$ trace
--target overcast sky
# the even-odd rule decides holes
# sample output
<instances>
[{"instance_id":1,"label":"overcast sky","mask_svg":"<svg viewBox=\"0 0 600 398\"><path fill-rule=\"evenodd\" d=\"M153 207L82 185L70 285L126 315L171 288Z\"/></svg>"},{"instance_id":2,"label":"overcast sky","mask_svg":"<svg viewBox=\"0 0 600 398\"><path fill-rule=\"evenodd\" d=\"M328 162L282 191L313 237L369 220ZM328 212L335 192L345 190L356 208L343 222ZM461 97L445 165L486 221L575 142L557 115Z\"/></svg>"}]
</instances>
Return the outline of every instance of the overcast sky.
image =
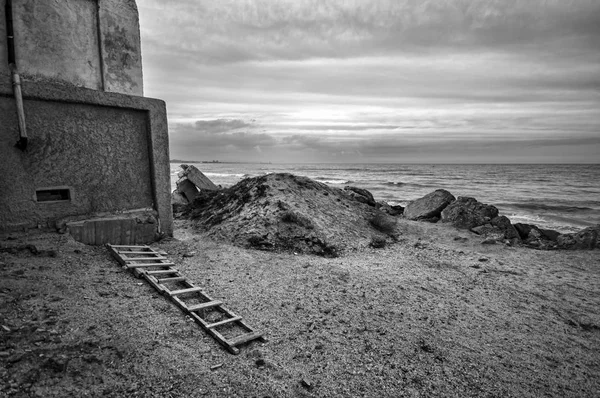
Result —
<instances>
[{"instance_id":1,"label":"overcast sky","mask_svg":"<svg viewBox=\"0 0 600 398\"><path fill-rule=\"evenodd\" d=\"M600 163L600 0L138 0L142 39L145 95L167 101L171 158L181 159L292 162L505 163Z\"/></svg>"}]
</instances>

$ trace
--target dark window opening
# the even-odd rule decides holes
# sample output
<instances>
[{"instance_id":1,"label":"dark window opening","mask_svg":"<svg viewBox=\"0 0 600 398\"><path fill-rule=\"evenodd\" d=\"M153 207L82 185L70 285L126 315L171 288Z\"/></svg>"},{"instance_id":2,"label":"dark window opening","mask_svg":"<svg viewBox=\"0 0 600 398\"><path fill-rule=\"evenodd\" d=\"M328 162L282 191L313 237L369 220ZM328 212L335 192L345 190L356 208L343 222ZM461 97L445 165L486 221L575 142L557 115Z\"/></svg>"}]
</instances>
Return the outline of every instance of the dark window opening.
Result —
<instances>
[{"instance_id":1,"label":"dark window opening","mask_svg":"<svg viewBox=\"0 0 600 398\"><path fill-rule=\"evenodd\" d=\"M62 201L69 201L71 198L70 189L43 189L41 190L36 190L36 200L39 202Z\"/></svg>"}]
</instances>

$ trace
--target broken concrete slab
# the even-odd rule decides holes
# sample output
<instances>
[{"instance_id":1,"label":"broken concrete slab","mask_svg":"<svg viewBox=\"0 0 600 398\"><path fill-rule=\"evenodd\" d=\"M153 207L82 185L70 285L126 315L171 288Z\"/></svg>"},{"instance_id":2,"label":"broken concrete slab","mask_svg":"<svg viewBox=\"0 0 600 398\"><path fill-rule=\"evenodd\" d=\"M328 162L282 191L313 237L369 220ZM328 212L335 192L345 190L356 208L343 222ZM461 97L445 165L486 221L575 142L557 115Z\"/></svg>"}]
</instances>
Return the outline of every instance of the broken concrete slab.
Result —
<instances>
[{"instance_id":1,"label":"broken concrete slab","mask_svg":"<svg viewBox=\"0 0 600 398\"><path fill-rule=\"evenodd\" d=\"M159 237L158 230L158 224L155 216L121 215L114 215L116 216L67 222L66 229L73 237L77 241L85 244L94 245L103 245L108 243L120 245L143 244L154 242Z\"/></svg>"},{"instance_id":2,"label":"broken concrete slab","mask_svg":"<svg viewBox=\"0 0 600 398\"><path fill-rule=\"evenodd\" d=\"M198 190L196 187L196 185L186 178L184 178L177 181L177 191L183 195L188 202L192 202L198 194Z\"/></svg>"},{"instance_id":3,"label":"broken concrete slab","mask_svg":"<svg viewBox=\"0 0 600 398\"><path fill-rule=\"evenodd\" d=\"M175 190L174 192L173 190L171 197L171 201L172 205L175 204L184 205L188 204L188 202L184 195L177 190Z\"/></svg>"},{"instance_id":4,"label":"broken concrete slab","mask_svg":"<svg viewBox=\"0 0 600 398\"><path fill-rule=\"evenodd\" d=\"M197 168L192 165L181 165L182 170L179 174L179 178L186 178L194 184L198 189L203 190L207 190L212 191L221 189L216 185Z\"/></svg>"}]
</instances>

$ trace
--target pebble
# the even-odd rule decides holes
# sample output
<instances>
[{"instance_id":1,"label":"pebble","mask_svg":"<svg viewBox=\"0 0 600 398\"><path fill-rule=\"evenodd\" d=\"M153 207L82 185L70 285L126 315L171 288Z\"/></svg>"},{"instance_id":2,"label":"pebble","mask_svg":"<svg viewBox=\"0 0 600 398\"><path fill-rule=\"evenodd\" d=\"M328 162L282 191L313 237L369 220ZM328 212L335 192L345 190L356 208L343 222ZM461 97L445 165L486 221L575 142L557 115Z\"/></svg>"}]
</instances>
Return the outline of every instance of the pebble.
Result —
<instances>
[{"instance_id":1,"label":"pebble","mask_svg":"<svg viewBox=\"0 0 600 398\"><path fill-rule=\"evenodd\" d=\"M304 377L301 381L302 386L309 390L311 390L315 387L314 386L309 379L305 378Z\"/></svg>"}]
</instances>

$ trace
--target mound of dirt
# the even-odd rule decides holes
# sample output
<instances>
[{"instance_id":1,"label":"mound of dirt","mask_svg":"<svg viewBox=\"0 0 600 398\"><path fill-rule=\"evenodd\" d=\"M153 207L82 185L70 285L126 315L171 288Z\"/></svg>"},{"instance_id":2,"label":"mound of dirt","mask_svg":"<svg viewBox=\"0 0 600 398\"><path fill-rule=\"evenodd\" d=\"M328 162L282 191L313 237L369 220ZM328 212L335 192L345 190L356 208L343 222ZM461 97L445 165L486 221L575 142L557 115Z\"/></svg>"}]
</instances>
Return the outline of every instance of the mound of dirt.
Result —
<instances>
[{"instance_id":1,"label":"mound of dirt","mask_svg":"<svg viewBox=\"0 0 600 398\"><path fill-rule=\"evenodd\" d=\"M245 179L230 188L215 192L203 192L188 206L183 215L192 219L196 228L205 232L214 239L222 239L244 247L252 247L265 250L282 250L300 253L310 253L330 257L334 257L349 249L357 249L366 247L375 239L395 240L394 230L395 218L384 214L374 206L357 201L350 193L307 178L286 173L280 173ZM382 217L387 219L382 222Z\"/></svg>"}]
</instances>

